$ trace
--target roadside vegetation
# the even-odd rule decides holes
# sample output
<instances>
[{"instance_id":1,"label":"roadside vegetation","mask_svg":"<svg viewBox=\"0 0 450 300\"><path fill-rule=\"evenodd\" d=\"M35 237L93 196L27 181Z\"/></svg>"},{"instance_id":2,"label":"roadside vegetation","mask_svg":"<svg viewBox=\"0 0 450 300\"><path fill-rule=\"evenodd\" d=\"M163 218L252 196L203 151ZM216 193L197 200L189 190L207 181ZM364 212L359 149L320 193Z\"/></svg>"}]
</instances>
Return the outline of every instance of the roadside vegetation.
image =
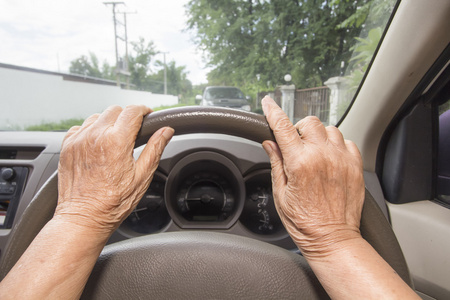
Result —
<instances>
[{"instance_id":1,"label":"roadside vegetation","mask_svg":"<svg viewBox=\"0 0 450 300\"><path fill-rule=\"evenodd\" d=\"M239 87L245 94L254 98L259 91L271 91L277 86L285 83L283 79L286 74L292 74L292 83L298 88L309 88L323 86L325 81L334 76L352 76L349 80L356 81L360 79L368 63L365 58L370 57L375 49L381 34L375 30L369 34L369 30L380 25L370 23L379 19L368 14L387 14L392 9L393 1L379 0L323 0L319 6L316 0L290 1L286 0L276 1L236 0L231 1L191 0L185 7L188 19L185 29L193 33L193 40L203 54L205 64L212 69L208 74L208 82L201 86L193 86L185 66L178 66L175 61L170 61L165 64L160 59L162 55L153 42L141 39L130 43L131 49L128 58L131 88L156 93L164 93L164 68L167 73L167 93L179 97L181 103L188 105L195 105L195 95L201 94L205 85L226 85ZM70 72L78 74L115 80L115 66L103 61L92 52L87 55L82 55L71 62ZM365 51L351 61L352 50Z\"/></svg>"},{"instance_id":2,"label":"roadside vegetation","mask_svg":"<svg viewBox=\"0 0 450 300\"><path fill-rule=\"evenodd\" d=\"M44 122L40 124L28 126L23 130L27 131L66 131L70 129L71 127L76 126L82 125L84 121L84 119L80 118L75 118L71 119L63 120L59 122ZM186 104L180 103L175 105L169 106L162 106L154 108L152 109L155 111L172 108L186 106Z\"/></svg>"}]
</instances>

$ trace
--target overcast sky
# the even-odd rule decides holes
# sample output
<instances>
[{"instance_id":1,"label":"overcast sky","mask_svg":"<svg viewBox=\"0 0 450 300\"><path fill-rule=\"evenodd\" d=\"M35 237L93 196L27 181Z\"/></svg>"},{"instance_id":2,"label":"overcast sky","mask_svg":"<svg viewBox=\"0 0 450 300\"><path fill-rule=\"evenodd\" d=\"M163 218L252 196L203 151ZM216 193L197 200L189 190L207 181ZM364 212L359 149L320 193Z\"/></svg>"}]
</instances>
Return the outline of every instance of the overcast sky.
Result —
<instances>
[{"instance_id":1,"label":"overcast sky","mask_svg":"<svg viewBox=\"0 0 450 300\"><path fill-rule=\"evenodd\" d=\"M94 52L101 61L107 60L111 65L115 65L114 30L112 18L112 7L104 5L105 1L93 0L0 0L0 62L10 64L54 71L68 72L70 61L82 55L86 55L90 52ZM189 73L188 78L195 84L206 83L206 72L200 53L197 53L195 45L191 42L192 32L182 32L185 27L186 19L184 6L189 0L123 0L127 6L117 6L118 11L137 12L127 15L128 41L136 41L141 36L147 41L153 40L158 51L167 52L166 61L174 60L177 65L185 65ZM163 60L162 53L157 59ZM121 14L117 18L123 18Z\"/></svg>"}]
</instances>

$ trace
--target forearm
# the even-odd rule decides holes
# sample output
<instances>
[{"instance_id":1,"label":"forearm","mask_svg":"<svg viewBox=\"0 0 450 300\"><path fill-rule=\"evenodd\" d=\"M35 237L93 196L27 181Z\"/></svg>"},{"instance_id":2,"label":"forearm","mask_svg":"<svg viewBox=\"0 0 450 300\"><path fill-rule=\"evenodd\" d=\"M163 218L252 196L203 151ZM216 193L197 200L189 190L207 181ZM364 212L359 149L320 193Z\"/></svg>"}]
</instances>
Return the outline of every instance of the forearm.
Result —
<instances>
[{"instance_id":1,"label":"forearm","mask_svg":"<svg viewBox=\"0 0 450 300\"><path fill-rule=\"evenodd\" d=\"M79 297L96 261L108 238L104 232L97 232L91 229L72 223L62 218L57 218L48 222L35 239L14 267L0 284L0 299L43 299L47 298L52 299L75 299Z\"/></svg>"},{"instance_id":2,"label":"forearm","mask_svg":"<svg viewBox=\"0 0 450 300\"><path fill-rule=\"evenodd\" d=\"M321 283L329 295L333 299L420 299L413 291L400 277L364 239L359 238L345 241L335 250L327 256L313 257L307 258L308 262Z\"/></svg>"}]
</instances>

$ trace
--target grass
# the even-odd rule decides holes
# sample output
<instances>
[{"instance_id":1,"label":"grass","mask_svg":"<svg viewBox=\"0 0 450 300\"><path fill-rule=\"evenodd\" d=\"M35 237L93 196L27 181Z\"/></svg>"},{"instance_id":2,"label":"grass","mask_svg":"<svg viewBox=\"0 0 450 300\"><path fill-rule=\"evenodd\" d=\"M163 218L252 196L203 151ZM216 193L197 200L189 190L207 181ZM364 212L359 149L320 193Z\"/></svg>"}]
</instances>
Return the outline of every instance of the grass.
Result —
<instances>
[{"instance_id":1,"label":"grass","mask_svg":"<svg viewBox=\"0 0 450 300\"><path fill-rule=\"evenodd\" d=\"M81 125L84 121L84 119L80 118L73 118L69 119L63 120L59 122L51 122L43 123L36 125L32 125L24 128L25 131L66 131L70 129L72 127ZM175 104L177 105L167 106L162 106L154 108L152 109L155 111L163 110L165 109L179 107L186 106L186 104Z\"/></svg>"},{"instance_id":2,"label":"grass","mask_svg":"<svg viewBox=\"0 0 450 300\"><path fill-rule=\"evenodd\" d=\"M167 106L162 106L154 108L153 109L152 107L153 111L157 111L166 109L180 107L188 106L190 105L182 104L175 104L177 105Z\"/></svg>"},{"instance_id":3,"label":"grass","mask_svg":"<svg viewBox=\"0 0 450 300\"><path fill-rule=\"evenodd\" d=\"M82 124L84 121L84 119L80 118L79 119L75 118L64 120L57 122L42 123L38 125L32 125L25 128L25 131L65 131L69 129L74 126L78 126Z\"/></svg>"}]
</instances>

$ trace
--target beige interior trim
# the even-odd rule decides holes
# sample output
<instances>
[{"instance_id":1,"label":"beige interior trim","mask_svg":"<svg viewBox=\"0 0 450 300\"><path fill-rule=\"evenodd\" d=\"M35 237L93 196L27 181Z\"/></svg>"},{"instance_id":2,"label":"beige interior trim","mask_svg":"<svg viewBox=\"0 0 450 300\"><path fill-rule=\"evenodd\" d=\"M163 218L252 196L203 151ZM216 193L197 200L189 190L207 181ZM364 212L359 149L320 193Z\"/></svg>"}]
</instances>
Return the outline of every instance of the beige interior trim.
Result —
<instances>
[{"instance_id":1,"label":"beige interior trim","mask_svg":"<svg viewBox=\"0 0 450 300\"><path fill-rule=\"evenodd\" d=\"M450 299L450 255L447 251L450 247L450 209L447 209L438 204L431 201L421 201L397 205L388 203L393 228L405 256L417 290L430 296L440 299Z\"/></svg>"}]
</instances>

